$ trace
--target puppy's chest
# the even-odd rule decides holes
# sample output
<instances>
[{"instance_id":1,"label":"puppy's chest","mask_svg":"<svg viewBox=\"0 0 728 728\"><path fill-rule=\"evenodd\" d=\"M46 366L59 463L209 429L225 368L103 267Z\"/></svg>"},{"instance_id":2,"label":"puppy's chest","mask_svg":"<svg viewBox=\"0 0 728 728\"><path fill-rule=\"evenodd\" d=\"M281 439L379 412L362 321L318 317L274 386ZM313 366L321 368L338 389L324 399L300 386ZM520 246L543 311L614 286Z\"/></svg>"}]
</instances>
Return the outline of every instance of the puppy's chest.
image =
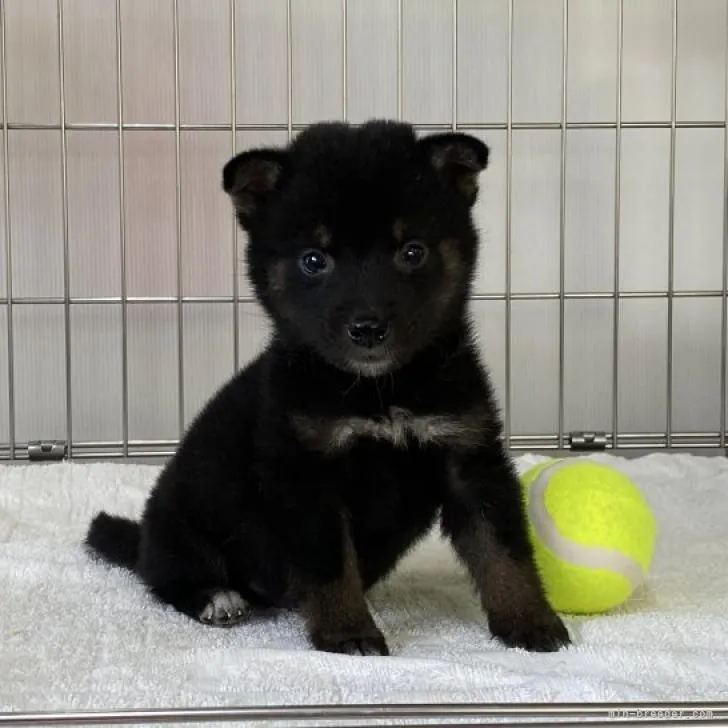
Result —
<instances>
[{"instance_id":1,"label":"puppy's chest","mask_svg":"<svg viewBox=\"0 0 728 728\"><path fill-rule=\"evenodd\" d=\"M460 414L445 414L415 413L406 408L391 406L385 412L372 416L317 416L298 413L292 416L292 424L297 436L304 445L314 450L327 453L334 453L346 451L359 441L374 441L388 444L397 449L405 449L414 444L422 446L438 446L446 448L475 446L484 435L487 424L486 419L476 412Z\"/></svg>"}]
</instances>

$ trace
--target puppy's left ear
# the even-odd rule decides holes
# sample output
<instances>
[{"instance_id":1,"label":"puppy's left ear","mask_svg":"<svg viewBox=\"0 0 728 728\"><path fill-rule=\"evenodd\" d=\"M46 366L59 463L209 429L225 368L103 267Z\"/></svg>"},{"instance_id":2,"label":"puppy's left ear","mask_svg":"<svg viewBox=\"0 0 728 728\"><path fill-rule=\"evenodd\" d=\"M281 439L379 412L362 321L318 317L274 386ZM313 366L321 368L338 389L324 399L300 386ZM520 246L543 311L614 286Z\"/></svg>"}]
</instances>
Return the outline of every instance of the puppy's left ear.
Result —
<instances>
[{"instance_id":1,"label":"puppy's left ear","mask_svg":"<svg viewBox=\"0 0 728 728\"><path fill-rule=\"evenodd\" d=\"M446 182L456 187L466 199L469 205L473 204L477 198L478 188L478 175L487 167L489 156L489 148L477 138L466 134L454 132L430 135L421 139L418 143L430 164Z\"/></svg>"}]
</instances>

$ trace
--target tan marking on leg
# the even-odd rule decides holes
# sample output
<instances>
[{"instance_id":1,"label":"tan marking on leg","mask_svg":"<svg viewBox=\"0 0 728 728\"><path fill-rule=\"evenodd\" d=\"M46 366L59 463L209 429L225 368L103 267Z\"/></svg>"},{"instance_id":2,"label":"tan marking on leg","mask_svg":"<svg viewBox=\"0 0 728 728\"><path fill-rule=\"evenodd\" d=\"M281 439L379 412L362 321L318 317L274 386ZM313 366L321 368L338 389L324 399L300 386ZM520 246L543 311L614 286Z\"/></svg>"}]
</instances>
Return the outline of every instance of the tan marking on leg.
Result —
<instances>
[{"instance_id":1,"label":"tan marking on leg","mask_svg":"<svg viewBox=\"0 0 728 728\"><path fill-rule=\"evenodd\" d=\"M325 585L317 587L311 591L310 597L306 602L306 610L310 628L318 629L326 625L343 625L352 624L370 618L365 599L356 556L348 528L345 524L343 529L344 549L344 556L341 576L336 580Z\"/></svg>"},{"instance_id":2,"label":"tan marking on leg","mask_svg":"<svg viewBox=\"0 0 728 728\"><path fill-rule=\"evenodd\" d=\"M388 654L386 644L369 611L367 606L353 542L344 518L342 532L344 549L342 571L339 578L327 584L310 588L303 606L309 633L316 648L330 651L358 651L364 654Z\"/></svg>"},{"instance_id":3,"label":"tan marking on leg","mask_svg":"<svg viewBox=\"0 0 728 728\"><path fill-rule=\"evenodd\" d=\"M458 550L460 556L471 574L485 610L489 612L516 615L531 613L543 604L543 593L537 572L531 564L517 560L509 554L496 538L492 527L482 518L465 534L459 539Z\"/></svg>"}]
</instances>

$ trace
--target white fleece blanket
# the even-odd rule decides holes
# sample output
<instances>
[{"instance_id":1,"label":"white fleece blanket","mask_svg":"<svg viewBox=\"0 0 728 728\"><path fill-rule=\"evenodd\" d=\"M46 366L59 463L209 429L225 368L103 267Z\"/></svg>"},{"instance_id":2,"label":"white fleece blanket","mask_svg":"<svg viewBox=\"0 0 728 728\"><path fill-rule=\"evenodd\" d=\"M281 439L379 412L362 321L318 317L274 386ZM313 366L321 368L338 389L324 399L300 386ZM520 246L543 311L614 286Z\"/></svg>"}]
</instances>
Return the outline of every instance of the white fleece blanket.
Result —
<instances>
[{"instance_id":1,"label":"white fleece blanket","mask_svg":"<svg viewBox=\"0 0 728 728\"><path fill-rule=\"evenodd\" d=\"M465 575L446 546L435 536L416 549L389 580L372 594L372 609L394 652L391 658L371 658L330 655L310 651L299 616L285 613L228 630L201 626L152 601L131 575L89 561L80 546L90 517L99 509L136 516L159 468L121 464L62 464L0 467L0 711L115 709L206 706L384 703L718 700L728 699L728 460L661 454L633 460L596 456L622 469L642 488L657 517L661 533L649 586L613 615L567 620L576 644L565 652L539 655L504 649L490 638ZM521 469L537 461L533 455L519 459Z\"/></svg>"}]
</instances>

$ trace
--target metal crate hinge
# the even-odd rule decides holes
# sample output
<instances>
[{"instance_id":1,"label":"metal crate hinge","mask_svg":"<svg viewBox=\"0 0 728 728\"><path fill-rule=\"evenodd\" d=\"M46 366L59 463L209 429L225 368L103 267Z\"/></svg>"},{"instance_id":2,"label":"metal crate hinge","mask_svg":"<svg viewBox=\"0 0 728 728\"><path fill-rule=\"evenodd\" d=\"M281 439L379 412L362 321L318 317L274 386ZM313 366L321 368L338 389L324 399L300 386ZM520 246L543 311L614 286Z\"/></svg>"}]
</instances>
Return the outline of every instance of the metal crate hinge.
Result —
<instances>
[{"instance_id":1,"label":"metal crate hinge","mask_svg":"<svg viewBox=\"0 0 728 728\"><path fill-rule=\"evenodd\" d=\"M28 443L27 449L28 459L32 461L62 461L67 456L67 443L64 441L57 440L53 441L32 441Z\"/></svg>"},{"instance_id":2,"label":"metal crate hinge","mask_svg":"<svg viewBox=\"0 0 728 728\"><path fill-rule=\"evenodd\" d=\"M571 432L569 435L569 446L572 451L598 451L605 450L607 446L607 435L603 432L580 432Z\"/></svg>"}]
</instances>

